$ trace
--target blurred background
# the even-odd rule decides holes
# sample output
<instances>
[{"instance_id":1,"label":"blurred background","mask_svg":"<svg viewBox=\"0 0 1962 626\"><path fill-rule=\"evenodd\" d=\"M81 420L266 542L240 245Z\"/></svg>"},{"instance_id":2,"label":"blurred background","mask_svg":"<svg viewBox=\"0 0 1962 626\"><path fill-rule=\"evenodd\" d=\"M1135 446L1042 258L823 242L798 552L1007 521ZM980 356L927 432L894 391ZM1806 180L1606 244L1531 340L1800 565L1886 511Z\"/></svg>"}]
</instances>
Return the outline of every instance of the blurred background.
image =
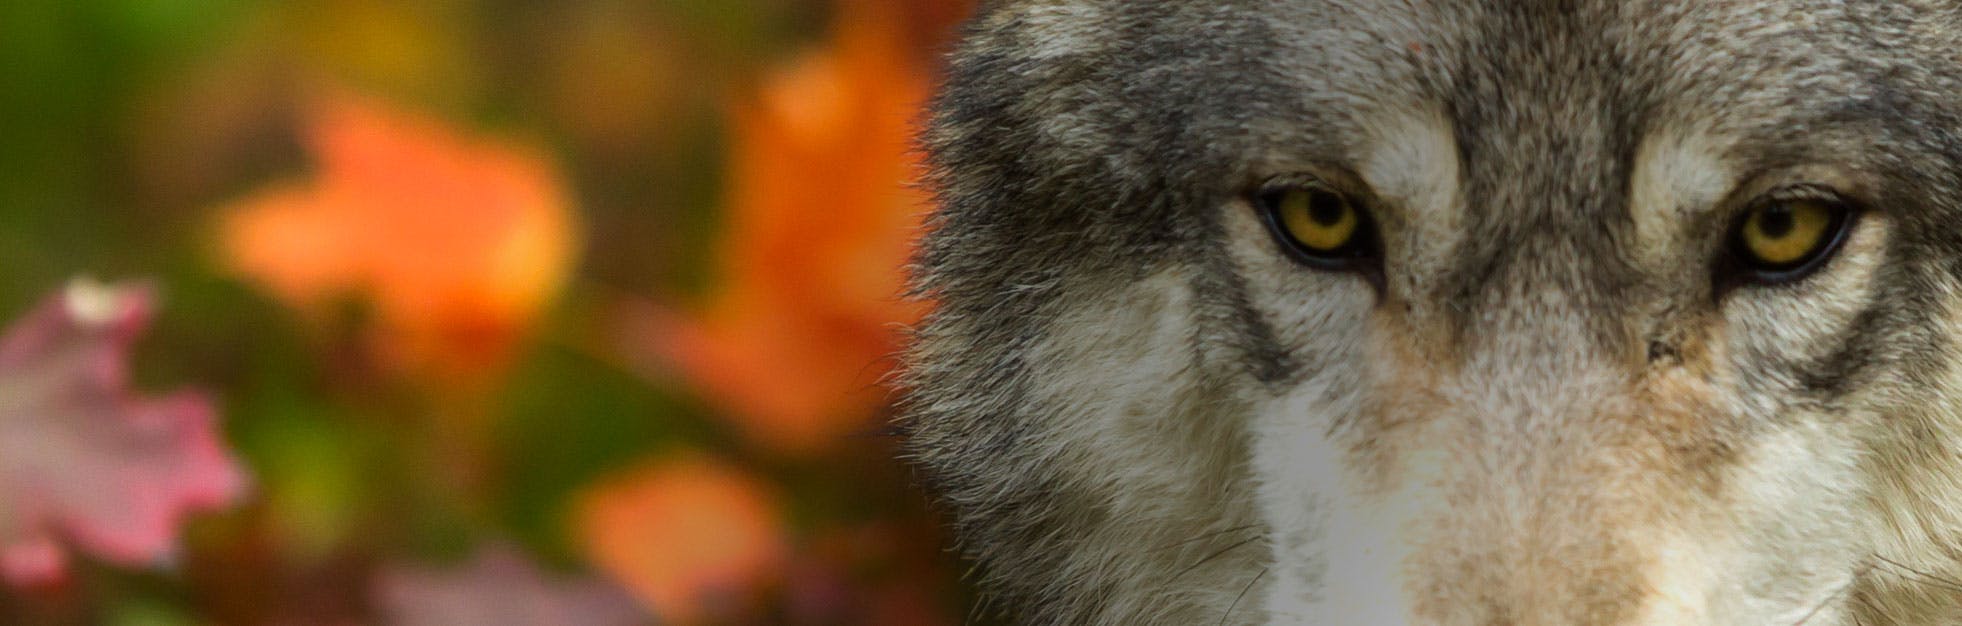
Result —
<instances>
[{"instance_id":1,"label":"blurred background","mask_svg":"<svg viewBox=\"0 0 1962 626\"><path fill-rule=\"evenodd\" d=\"M0 3L0 624L961 624L969 605L933 514L892 452L888 375L902 331L924 308L901 297L904 264L926 203L909 141L941 55L970 4L964 0L9 0Z\"/></svg>"}]
</instances>

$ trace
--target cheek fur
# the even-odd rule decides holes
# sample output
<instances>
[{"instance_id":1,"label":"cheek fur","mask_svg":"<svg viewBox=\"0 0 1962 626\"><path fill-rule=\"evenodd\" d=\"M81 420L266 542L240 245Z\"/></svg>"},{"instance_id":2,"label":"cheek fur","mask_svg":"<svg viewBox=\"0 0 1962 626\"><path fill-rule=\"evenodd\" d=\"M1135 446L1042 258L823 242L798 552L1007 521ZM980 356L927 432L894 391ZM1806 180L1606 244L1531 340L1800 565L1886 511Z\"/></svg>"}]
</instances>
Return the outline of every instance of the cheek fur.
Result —
<instances>
[{"instance_id":1,"label":"cheek fur","mask_svg":"<svg viewBox=\"0 0 1962 626\"><path fill-rule=\"evenodd\" d=\"M1333 378L1307 381L1296 393L1268 404L1254 413L1254 462L1260 515L1272 532L1270 586L1264 602L1273 624L1381 624L1395 626L1413 623L1404 594L1403 570L1411 543L1397 533L1400 519L1408 519L1412 513L1383 506L1384 502L1418 503L1424 498L1379 499L1360 492L1355 485L1365 481L1355 470L1352 446L1331 424L1352 419L1362 400L1356 386Z\"/></svg>"}]
</instances>

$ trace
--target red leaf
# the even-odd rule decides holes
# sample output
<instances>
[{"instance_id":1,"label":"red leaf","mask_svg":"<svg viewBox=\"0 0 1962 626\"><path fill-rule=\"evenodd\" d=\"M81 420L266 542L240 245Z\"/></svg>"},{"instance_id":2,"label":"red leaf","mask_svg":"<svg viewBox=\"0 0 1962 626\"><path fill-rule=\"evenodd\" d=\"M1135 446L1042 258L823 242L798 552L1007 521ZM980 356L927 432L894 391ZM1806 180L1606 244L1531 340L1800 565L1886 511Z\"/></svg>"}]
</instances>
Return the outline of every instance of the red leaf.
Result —
<instances>
[{"instance_id":1,"label":"red leaf","mask_svg":"<svg viewBox=\"0 0 1962 626\"><path fill-rule=\"evenodd\" d=\"M172 553L179 525L193 511L227 505L243 491L244 475L222 446L212 402L197 393L179 393L163 397L140 397L129 387L128 366L131 346L148 324L154 297L149 287L128 285L104 286L79 280L62 293L52 297L0 335L0 577L15 585L43 584L63 576L66 558L57 543L64 540L105 561L133 566L159 561Z\"/></svg>"}]
</instances>

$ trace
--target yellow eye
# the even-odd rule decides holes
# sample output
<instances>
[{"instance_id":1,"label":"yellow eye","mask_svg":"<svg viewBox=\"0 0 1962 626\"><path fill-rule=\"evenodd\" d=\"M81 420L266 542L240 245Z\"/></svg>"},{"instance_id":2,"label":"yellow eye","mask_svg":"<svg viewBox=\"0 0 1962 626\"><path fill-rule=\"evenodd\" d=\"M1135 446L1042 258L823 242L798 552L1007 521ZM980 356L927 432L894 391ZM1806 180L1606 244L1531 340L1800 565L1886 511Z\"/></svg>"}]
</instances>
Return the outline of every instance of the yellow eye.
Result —
<instances>
[{"instance_id":1,"label":"yellow eye","mask_svg":"<svg viewBox=\"0 0 1962 626\"><path fill-rule=\"evenodd\" d=\"M1293 240L1310 251L1332 253L1340 250L1349 244L1358 232L1360 219L1355 209L1344 197L1318 188L1298 188L1281 192L1276 209L1281 225Z\"/></svg>"},{"instance_id":2,"label":"yellow eye","mask_svg":"<svg viewBox=\"0 0 1962 626\"><path fill-rule=\"evenodd\" d=\"M1380 243L1375 223L1363 204L1316 179L1289 181L1284 179L1264 186L1252 198L1271 234L1286 254L1295 261L1316 269L1359 273L1380 287L1382 275Z\"/></svg>"},{"instance_id":3,"label":"yellow eye","mask_svg":"<svg viewBox=\"0 0 1962 626\"><path fill-rule=\"evenodd\" d=\"M1747 261L1760 271L1779 272L1797 269L1823 256L1838 239L1845 222L1847 210L1841 205L1828 201L1809 199L1794 199L1768 202L1747 213L1736 234L1736 244Z\"/></svg>"},{"instance_id":4,"label":"yellow eye","mask_svg":"<svg viewBox=\"0 0 1962 626\"><path fill-rule=\"evenodd\" d=\"M1342 254L1355 243L1362 229L1362 217L1354 206L1342 195L1318 186L1286 187L1271 193L1268 201L1275 224L1285 237L1307 254L1331 256Z\"/></svg>"}]
</instances>

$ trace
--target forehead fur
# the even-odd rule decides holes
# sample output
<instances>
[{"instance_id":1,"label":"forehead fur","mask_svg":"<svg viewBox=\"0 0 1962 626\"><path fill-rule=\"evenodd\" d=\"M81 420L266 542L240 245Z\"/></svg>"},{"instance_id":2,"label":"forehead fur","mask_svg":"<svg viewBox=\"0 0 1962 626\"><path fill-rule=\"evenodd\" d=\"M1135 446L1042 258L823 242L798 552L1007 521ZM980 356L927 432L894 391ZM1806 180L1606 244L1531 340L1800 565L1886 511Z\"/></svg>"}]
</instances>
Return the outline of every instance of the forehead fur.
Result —
<instances>
[{"instance_id":1,"label":"forehead fur","mask_svg":"<svg viewBox=\"0 0 1962 626\"><path fill-rule=\"evenodd\" d=\"M1149 249L1194 231L1189 213L1239 192L1252 178L1317 162L1348 165L1385 115L1427 115L1441 107L1456 135L1472 196L1504 192L1479 187L1522 174L1522 162L1566 163L1592 170L1541 173L1542 182L1599 197L1615 196L1640 137L1658 126L1685 127L1754 139L1735 157L1762 161L1815 155L1858 156L1883 166L1892 156L1858 144L1929 135L1908 122L1948 108L1956 89L1948 72L1930 72L1926 59L1955 57L1954 11L1912 2L1466 2L1029 0L996 3L971 26L971 41L956 57L928 139L949 198L947 220L977 220L1018 241L1070 233L1057 249L1095 245ZM1014 196L1001 210L965 209L969 193Z\"/></svg>"},{"instance_id":2,"label":"forehead fur","mask_svg":"<svg viewBox=\"0 0 1962 626\"><path fill-rule=\"evenodd\" d=\"M921 285L951 311L1037 305L1043 294L1072 280L1136 279L1171 264L1220 264L1218 209L1267 177L1327 165L1366 173L1385 150L1407 149L1413 120L1450 135L1432 144L1455 152L1431 164L1458 168L1455 184L1421 199L1456 198L1453 239L1476 243L1437 259L1452 270L1414 287L1442 291L1409 295L1451 310L1472 311L1508 294L1491 285L1522 280L1565 283L1581 303L1615 303L1644 279L1628 266L1641 228L1630 204L1643 142L1665 135L1706 148L1729 171L1747 174L1817 162L1886 175L1879 203L1905 223L1942 223L1950 199L1885 196L1890 189L1954 189L1949 156L1962 151L1951 130L1962 95L1946 60L1957 56L1955 7L1921 2L1795 2L1659 1L1468 2L1027 0L994 3L971 26L967 45L955 55L926 139L943 205L922 255ZM1537 267L1520 263L1530 257L1588 260ZM1386 207L1386 222L1425 207Z\"/></svg>"}]
</instances>

